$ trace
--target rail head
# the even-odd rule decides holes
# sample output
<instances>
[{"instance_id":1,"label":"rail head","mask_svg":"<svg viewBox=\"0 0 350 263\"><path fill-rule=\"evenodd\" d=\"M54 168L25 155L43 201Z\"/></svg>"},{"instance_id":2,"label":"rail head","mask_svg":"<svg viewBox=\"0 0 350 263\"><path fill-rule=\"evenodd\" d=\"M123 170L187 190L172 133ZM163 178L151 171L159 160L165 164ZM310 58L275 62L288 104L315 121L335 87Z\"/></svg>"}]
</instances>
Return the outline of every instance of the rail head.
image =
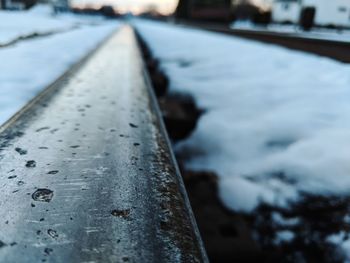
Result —
<instances>
[{"instance_id":1,"label":"rail head","mask_svg":"<svg viewBox=\"0 0 350 263\"><path fill-rule=\"evenodd\" d=\"M53 91L43 93L2 128L0 135L0 174L2 182L0 186L0 227L0 261L7 262L208 262L207 258L194 220L184 187L166 135L157 104L148 81L133 30L128 26L124 26L71 74L66 75L54 84Z\"/></svg>"}]
</instances>

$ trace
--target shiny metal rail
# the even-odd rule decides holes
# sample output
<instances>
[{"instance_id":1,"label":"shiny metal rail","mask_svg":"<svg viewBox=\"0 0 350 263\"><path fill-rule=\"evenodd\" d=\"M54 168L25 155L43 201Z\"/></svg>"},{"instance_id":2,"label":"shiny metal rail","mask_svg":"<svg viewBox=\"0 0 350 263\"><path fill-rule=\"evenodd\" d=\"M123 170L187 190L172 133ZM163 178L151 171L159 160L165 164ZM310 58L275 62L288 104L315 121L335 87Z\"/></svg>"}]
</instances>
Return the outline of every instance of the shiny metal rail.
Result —
<instances>
[{"instance_id":1,"label":"shiny metal rail","mask_svg":"<svg viewBox=\"0 0 350 263\"><path fill-rule=\"evenodd\" d=\"M0 129L0 262L203 262L208 262L179 172L170 147L154 96L145 72L133 30L125 25L86 60L55 83L35 99Z\"/></svg>"}]
</instances>

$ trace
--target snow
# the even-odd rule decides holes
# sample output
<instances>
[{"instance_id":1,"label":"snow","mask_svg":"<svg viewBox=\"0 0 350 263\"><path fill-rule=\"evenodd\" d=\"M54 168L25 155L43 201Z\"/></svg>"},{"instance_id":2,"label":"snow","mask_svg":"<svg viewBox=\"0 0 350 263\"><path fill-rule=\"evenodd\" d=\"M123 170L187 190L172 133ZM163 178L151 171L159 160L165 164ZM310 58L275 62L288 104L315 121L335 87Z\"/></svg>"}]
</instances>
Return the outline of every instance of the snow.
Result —
<instances>
[{"instance_id":1,"label":"snow","mask_svg":"<svg viewBox=\"0 0 350 263\"><path fill-rule=\"evenodd\" d=\"M21 41L9 46L0 48L0 88L0 125L6 121L31 99L83 57L109 35L118 27L118 22L101 20L97 23L97 19L92 19L84 18L86 23L68 30L45 37L35 38ZM20 28L18 21L22 21L23 24L27 23L24 34L35 31L40 27L40 23L48 22L46 26L50 25L50 30L56 30L61 27L57 27L52 22L50 16L45 17L47 9L44 9L26 12L15 12L11 13L12 18L6 21L7 28ZM82 19L80 17L74 18L74 15L64 15L57 21L57 25L63 25L65 20L68 24ZM0 11L0 19L3 22L2 18L5 12ZM4 39L2 33L2 29L0 29L0 39ZM38 12L38 18L33 14ZM15 20L18 13L19 20ZM25 15L29 16L24 20ZM36 24L40 19L39 25Z\"/></svg>"},{"instance_id":2,"label":"snow","mask_svg":"<svg viewBox=\"0 0 350 263\"><path fill-rule=\"evenodd\" d=\"M214 171L219 177L219 194L226 206L234 210L250 213L261 203L288 208L289 203L301 201L302 194L328 195L350 195L350 102L350 66L330 59L310 54L289 50L281 47L173 25L142 20L135 20L135 25L151 48L155 56L160 59L162 67L170 78L170 92L186 92L192 94L200 107L207 110L200 119L197 128L189 138L175 147L177 151L198 150L186 164L187 168L200 171Z\"/></svg>"},{"instance_id":3,"label":"snow","mask_svg":"<svg viewBox=\"0 0 350 263\"><path fill-rule=\"evenodd\" d=\"M275 244L287 243L292 242L295 237L295 234L293 232L286 230L282 230L284 231L279 231L276 233Z\"/></svg>"},{"instance_id":4,"label":"snow","mask_svg":"<svg viewBox=\"0 0 350 263\"><path fill-rule=\"evenodd\" d=\"M43 34L67 31L76 27L94 22L98 22L102 20L101 17L87 17L69 14L61 15L54 15L50 6L42 5L38 5L27 11L0 11L0 46L8 45L20 37L27 37L36 34Z\"/></svg>"},{"instance_id":5,"label":"snow","mask_svg":"<svg viewBox=\"0 0 350 263\"><path fill-rule=\"evenodd\" d=\"M333 244L342 248L342 250L341 252L346 254L346 257L344 263L350 263L350 240L348 234L342 231L338 233L331 235L327 237L327 241Z\"/></svg>"},{"instance_id":6,"label":"snow","mask_svg":"<svg viewBox=\"0 0 350 263\"><path fill-rule=\"evenodd\" d=\"M285 226L287 227L299 225L301 222L300 218L295 217L291 218L286 218L279 213L275 212L273 212L272 215L272 221L276 224L280 226Z\"/></svg>"}]
</instances>

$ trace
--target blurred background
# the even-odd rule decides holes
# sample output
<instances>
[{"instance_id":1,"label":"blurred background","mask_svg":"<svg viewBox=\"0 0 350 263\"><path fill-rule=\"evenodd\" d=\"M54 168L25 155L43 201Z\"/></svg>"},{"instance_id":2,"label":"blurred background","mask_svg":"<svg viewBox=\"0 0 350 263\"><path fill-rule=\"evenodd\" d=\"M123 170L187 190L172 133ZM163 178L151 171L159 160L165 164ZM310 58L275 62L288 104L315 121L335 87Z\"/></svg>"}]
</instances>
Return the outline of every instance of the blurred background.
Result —
<instances>
[{"instance_id":1,"label":"blurred background","mask_svg":"<svg viewBox=\"0 0 350 263\"><path fill-rule=\"evenodd\" d=\"M314 26L318 26L330 28L339 28L350 27L349 3L345 0L328 1L322 0L0 0L0 9L13 10L20 10L29 9L36 4L51 4L56 12L64 11L69 9L77 13L94 14L102 14L109 17L117 17L123 15L139 15L157 18L166 18L168 17L187 20L216 23L227 23L233 26L252 25L266 26L270 24L297 25L304 30L308 30Z\"/></svg>"}]
</instances>

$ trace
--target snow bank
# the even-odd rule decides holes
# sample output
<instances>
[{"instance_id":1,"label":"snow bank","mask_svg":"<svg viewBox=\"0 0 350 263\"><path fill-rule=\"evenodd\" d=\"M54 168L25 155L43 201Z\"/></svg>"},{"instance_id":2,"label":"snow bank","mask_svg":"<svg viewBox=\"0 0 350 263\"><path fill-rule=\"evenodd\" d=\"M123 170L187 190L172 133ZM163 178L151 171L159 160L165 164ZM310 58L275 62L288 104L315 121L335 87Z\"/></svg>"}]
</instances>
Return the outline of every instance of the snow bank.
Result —
<instances>
[{"instance_id":1,"label":"snow bank","mask_svg":"<svg viewBox=\"0 0 350 263\"><path fill-rule=\"evenodd\" d=\"M20 37L26 37L35 34L45 34L53 32L59 32L68 30L78 26L94 22L96 23L104 20L99 17L89 17L87 18L83 16L68 14L58 15L54 15L50 6L42 5L38 5L27 11L8 11L0 10L0 47L14 41Z\"/></svg>"},{"instance_id":2,"label":"snow bank","mask_svg":"<svg viewBox=\"0 0 350 263\"><path fill-rule=\"evenodd\" d=\"M208 170L216 172L220 176L219 184L221 198L229 208L249 213L262 203L285 207L291 202L300 200L301 193L327 195L350 195L350 66L328 59L275 46L187 28L136 19L135 24L153 51L171 80L171 91L180 91L192 93L200 107L207 109L192 136L177 147L181 152L195 147L197 154L186 164L188 168L196 170Z\"/></svg>"},{"instance_id":3,"label":"snow bank","mask_svg":"<svg viewBox=\"0 0 350 263\"><path fill-rule=\"evenodd\" d=\"M0 125L8 119L38 93L62 74L71 66L84 56L113 31L118 27L116 22L105 22L98 26L84 26L64 33L53 35L43 38L27 40L6 48L0 48Z\"/></svg>"}]
</instances>

